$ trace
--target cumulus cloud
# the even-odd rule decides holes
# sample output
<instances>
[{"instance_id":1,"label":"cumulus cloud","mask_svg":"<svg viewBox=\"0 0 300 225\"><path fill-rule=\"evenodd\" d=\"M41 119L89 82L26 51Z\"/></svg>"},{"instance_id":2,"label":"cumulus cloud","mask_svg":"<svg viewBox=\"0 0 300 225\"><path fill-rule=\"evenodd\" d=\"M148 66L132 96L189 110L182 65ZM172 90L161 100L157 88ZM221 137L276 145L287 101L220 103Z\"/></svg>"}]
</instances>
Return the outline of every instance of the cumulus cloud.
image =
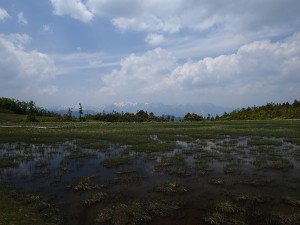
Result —
<instances>
[{"instance_id":1,"label":"cumulus cloud","mask_svg":"<svg viewBox=\"0 0 300 225\"><path fill-rule=\"evenodd\" d=\"M31 41L31 37L26 34L14 34L6 35L0 34L0 75L0 95L9 96L20 99L27 99L27 100L39 98L40 94L47 95L53 95L59 90L52 86L44 85L50 80L54 79L56 74L56 68L52 59L47 55L36 50L30 51L26 49L26 44ZM46 86L43 88L40 86Z\"/></svg>"},{"instance_id":2,"label":"cumulus cloud","mask_svg":"<svg viewBox=\"0 0 300 225\"><path fill-rule=\"evenodd\" d=\"M203 87L219 85L226 85L227 82L232 82L233 76L237 73L239 69L237 63L238 65L237 58L233 55L227 55L225 56L221 56L214 58L206 58L197 62L194 62L191 60L180 66L175 69L172 73L169 78L172 83L177 84L181 86L186 86L187 88L196 87Z\"/></svg>"},{"instance_id":3,"label":"cumulus cloud","mask_svg":"<svg viewBox=\"0 0 300 225\"><path fill-rule=\"evenodd\" d=\"M24 25L28 24L28 21L26 17L25 17L23 12L19 12L21 13L18 13L18 21L19 23Z\"/></svg>"},{"instance_id":4,"label":"cumulus cloud","mask_svg":"<svg viewBox=\"0 0 300 225\"><path fill-rule=\"evenodd\" d=\"M47 55L36 50L32 51L26 51L23 45L27 43L32 39L26 34L18 34L4 35L0 34L0 55L1 59L0 66L1 74L0 78L2 82L14 82L18 81L21 83L25 81L39 81L46 80L54 76L56 69L53 60Z\"/></svg>"},{"instance_id":5,"label":"cumulus cloud","mask_svg":"<svg viewBox=\"0 0 300 225\"><path fill-rule=\"evenodd\" d=\"M155 92L160 89L160 81L170 74L175 65L175 59L172 54L162 49L158 48L147 52L143 55L137 56L139 55L132 54L120 62L121 70L113 70L112 73L106 75L101 79L105 86L101 90L108 92L112 94L136 93L145 94L150 94Z\"/></svg>"},{"instance_id":6,"label":"cumulus cloud","mask_svg":"<svg viewBox=\"0 0 300 225\"><path fill-rule=\"evenodd\" d=\"M154 33L150 33L150 35L149 33L145 39L146 42L151 45L158 45L165 41L165 39L163 35Z\"/></svg>"},{"instance_id":7,"label":"cumulus cloud","mask_svg":"<svg viewBox=\"0 0 300 225\"><path fill-rule=\"evenodd\" d=\"M286 96L295 96L295 90L300 90L300 79L299 75L300 67L300 34L298 33L282 41L272 42L268 40L257 41L242 46L233 54L222 55L215 57L204 58L197 61L190 60L180 65L174 58L172 54L162 49L155 49L139 56L132 54L120 62L120 69L114 70L102 78L102 94L108 93L123 96L160 95L169 93L169 100L173 99L176 94L190 100L204 98L216 102L212 99L219 99L223 102L226 98L236 102L246 98L263 98L262 95L269 101L280 94Z\"/></svg>"},{"instance_id":8,"label":"cumulus cloud","mask_svg":"<svg viewBox=\"0 0 300 225\"><path fill-rule=\"evenodd\" d=\"M296 34L291 37L283 41L273 43L269 40L258 41L245 45L241 46L235 54L218 56L214 58L205 58L196 62L190 61L176 68L171 75L170 78L174 83L179 83L182 85L186 85L190 88L193 87L197 88L203 86L223 86L235 84L244 85L253 82L259 82L268 85L274 83L280 86L282 82L286 83L291 82L298 76L296 71L300 68L299 64L300 56L300 47L297 46L300 44L300 34Z\"/></svg>"},{"instance_id":9,"label":"cumulus cloud","mask_svg":"<svg viewBox=\"0 0 300 225\"><path fill-rule=\"evenodd\" d=\"M55 14L60 16L64 15L68 15L74 18L83 22L88 22L92 20L94 16L93 14L81 0L50 0L54 8L54 12Z\"/></svg>"},{"instance_id":10,"label":"cumulus cloud","mask_svg":"<svg viewBox=\"0 0 300 225\"><path fill-rule=\"evenodd\" d=\"M0 9L0 22L5 20L9 18L10 18L10 16L5 9L1 8Z\"/></svg>"}]
</instances>

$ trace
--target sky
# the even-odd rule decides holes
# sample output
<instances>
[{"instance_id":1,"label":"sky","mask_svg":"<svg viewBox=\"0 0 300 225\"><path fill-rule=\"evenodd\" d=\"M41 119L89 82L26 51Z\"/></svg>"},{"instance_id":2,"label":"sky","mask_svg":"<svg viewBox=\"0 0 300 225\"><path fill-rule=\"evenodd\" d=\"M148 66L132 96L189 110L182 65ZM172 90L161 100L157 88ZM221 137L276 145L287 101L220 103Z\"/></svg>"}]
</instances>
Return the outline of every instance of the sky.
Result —
<instances>
[{"instance_id":1,"label":"sky","mask_svg":"<svg viewBox=\"0 0 300 225\"><path fill-rule=\"evenodd\" d=\"M0 0L0 97L8 97L25 101L34 100L38 106L47 107L59 105L77 105L80 101L81 105L98 106L104 104L127 102L177 104L210 103L221 106L234 108L264 104L270 102L292 102L300 97L300 0L133 0Z\"/></svg>"}]
</instances>

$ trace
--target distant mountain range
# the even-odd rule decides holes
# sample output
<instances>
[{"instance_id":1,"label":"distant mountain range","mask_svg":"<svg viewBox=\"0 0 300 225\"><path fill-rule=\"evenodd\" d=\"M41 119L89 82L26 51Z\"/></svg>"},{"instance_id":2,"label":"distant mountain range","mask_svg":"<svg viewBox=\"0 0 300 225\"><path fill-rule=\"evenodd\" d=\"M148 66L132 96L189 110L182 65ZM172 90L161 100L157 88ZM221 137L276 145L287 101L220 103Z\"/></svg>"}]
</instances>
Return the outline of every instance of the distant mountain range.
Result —
<instances>
[{"instance_id":1,"label":"distant mountain range","mask_svg":"<svg viewBox=\"0 0 300 225\"><path fill-rule=\"evenodd\" d=\"M191 113L195 113L206 117L209 113L212 116L225 114L223 113L232 111L232 109L214 105L214 104L207 103L187 104L183 104L169 105L161 103L144 103L122 102L119 103L100 105L99 107L87 106L83 106L84 114L93 114L105 112L106 113L110 113L114 111L119 112L124 112L135 113L140 110L148 111L148 113L153 112L156 116L167 115L173 115L177 117L183 117L186 113L190 112ZM56 112L60 114L66 114L69 108L71 108L73 115L76 116L78 115L78 106L55 106L47 109L50 111Z\"/></svg>"}]
</instances>

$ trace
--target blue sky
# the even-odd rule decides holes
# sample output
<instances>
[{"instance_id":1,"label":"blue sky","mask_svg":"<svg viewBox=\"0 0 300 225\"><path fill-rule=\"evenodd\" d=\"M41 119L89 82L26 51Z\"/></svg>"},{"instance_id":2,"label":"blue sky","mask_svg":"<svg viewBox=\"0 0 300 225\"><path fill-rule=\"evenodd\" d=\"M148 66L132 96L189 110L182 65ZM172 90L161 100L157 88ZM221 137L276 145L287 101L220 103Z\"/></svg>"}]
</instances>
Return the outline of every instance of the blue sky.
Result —
<instances>
[{"instance_id":1,"label":"blue sky","mask_svg":"<svg viewBox=\"0 0 300 225\"><path fill-rule=\"evenodd\" d=\"M291 102L300 97L300 0L254 0L250 1L194 0L28 0L2 0L0 4L0 96L14 98L27 101L32 99L40 106L47 107L55 105L76 105L80 102L84 105L98 106L104 104L120 102L149 102L171 104L194 103L206 102L233 108L263 104L267 102Z\"/></svg>"}]
</instances>

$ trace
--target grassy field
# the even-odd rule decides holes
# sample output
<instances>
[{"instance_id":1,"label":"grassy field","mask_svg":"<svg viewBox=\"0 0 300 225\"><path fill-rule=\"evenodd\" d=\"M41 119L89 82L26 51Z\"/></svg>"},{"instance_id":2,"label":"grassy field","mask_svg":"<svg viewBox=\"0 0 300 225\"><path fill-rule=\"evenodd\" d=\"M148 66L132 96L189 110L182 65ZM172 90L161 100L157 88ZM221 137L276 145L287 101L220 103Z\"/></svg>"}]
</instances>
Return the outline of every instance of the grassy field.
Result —
<instances>
[{"instance_id":1,"label":"grassy field","mask_svg":"<svg viewBox=\"0 0 300 225\"><path fill-rule=\"evenodd\" d=\"M27 123L0 126L1 135L0 142L15 141L33 142L41 140L44 141L58 141L68 138L91 139L99 139L116 142L124 144L158 143L149 136L154 134L171 141L177 140L181 138L185 139L210 138L219 138L227 135L234 136L275 136L294 139L300 138L300 120L280 120L278 121L231 121L209 122L185 122L163 123L103 123L99 122L77 123Z\"/></svg>"},{"instance_id":2,"label":"grassy field","mask_svg":"<svg viewBox=\"0 0 300 225\"><path fill-rule=\"evenodd\" d=\"M1 113L0 111L0 123L8 123L6 122L12 123L16 123L25 122L26 120L26 115L21 115L9 113Z\"/></svg>"},{"instance_id":3,"label":"grassy field","mask_svg":"<svg viewBox=\"0 0 300 225\"><path fill-rule=\"evenodd\" d=\"M109 123L93 122L71 123L25 123L15 122L7 123L0 119L0 224L42 224L111 224L115 225L140 224L300 224L300 120L259 121L183 122L163 123ZM12 205L19 209L13 212Z\"/></svg>"}]
</instances>

